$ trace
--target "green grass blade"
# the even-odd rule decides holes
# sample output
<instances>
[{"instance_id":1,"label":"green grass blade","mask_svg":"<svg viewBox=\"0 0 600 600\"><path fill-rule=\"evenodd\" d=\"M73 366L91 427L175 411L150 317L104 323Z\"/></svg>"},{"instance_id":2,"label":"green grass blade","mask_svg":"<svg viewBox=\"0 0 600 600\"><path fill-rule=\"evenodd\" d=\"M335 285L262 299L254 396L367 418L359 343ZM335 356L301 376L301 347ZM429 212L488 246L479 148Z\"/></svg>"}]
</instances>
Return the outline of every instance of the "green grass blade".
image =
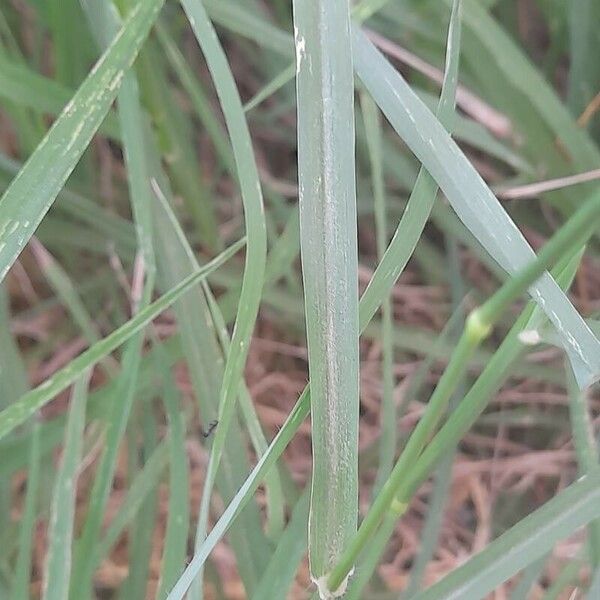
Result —
<instances>
[{"instance_id":1,"label":"green grass blade","mask_svg":"<svg viewBox=\"0 0 600 600\"><path fill-rule=\"evenodd\" d=\"M68 594L71 571L71 563L75 508L77 472L81 458L88 386L91 373L89 370L83 374L74 385L65 433L65 444L62 459L55 480L48 536L49 546L46 557L43 591L43 600L64 600Z\"/></svg>"},{"instance_id":2,"label":"green grass blade","mask_svg":"<svg viewBox=\"0 0 600 600\"><path fill-rule=\"evenodd\" d=\"M201 122L213 142L215 149L224 167L228 170L232 177L236 177L235 161L227 135L198 80L186 61L183 55L163 24L160 21L157 25L157 34L169 62L171 66L179 78L190 99Z\"/></svg>"},{"instance_id":3,"label":"green grass blade","mask_svg":"<svg viewBox=\"0 0 600 600\"><path fill-rule=\"evenodd\" d=\"M82 301L71 279L63 268L59 265L57 261L34 236L31 240L32 250L43 272L52 288L59 297L61 301L70 313L73 320L79 328L89 343L92 344L99 340L100 336L93 320Z\"/></svg>"},{"instance_id":4,"label":"green grass blade","mask_svg":"<svg viewBox=\"0 0 600 600\"><path fill-rule=\"evenodd\" d=\"M244 106L245 112L249 112L260 104L266 99L272 95L294 79L296 70L296 65L292 62L289 66L278 74L266 85L249 100Z\"/></svg>"},{"instance_id":5,"label":"green grass blade","mask_svg":"<svg viewBox=\"0 0 600 600\"><path fill-rule=\"evenodd\" d=\"M409 599L421 589L423 577L427 565L434 555L438 544L444 515L444 511L452 481L452 468L456 455L456 447L448 450L448 451L434 473L432 490L429 498L426 518L421 533L421 541L418 555L412 563L410 581L403 596ZM446 236L446 245L448 256L449 283L452 289L453 308L459 312L464 327L464 312L461 308L461 300L466 296L460 270L460 261L457 240ZM453 410L464 396L464 385L459 385L450 402L450 410ZM459 328L454 326L451 331L454 342L458 340Z\"/></svg>"},{"instance_id":6,"label":"green grass blade","mask_svg":"<svg viewBox=\"0 0 600 600\"><path fill-rule=\"evenodd\" d=\"M600 42L600 37L598 29L595 25L600 21L600 5L592 0L576 0L568 5L568 13L570 40L570 61L568 99L570 108L575 116L579 116L598 92L600 87L600 66L594 58L595 50Z\"/></svg>"},{"instance_id":7,"label":"green grass blade","mask_svg":"<svg viewBox=\"0 0 600 600\"><path fill-rule=\"evenodd\" d=\"M41 460L39 444L39 437L40 423L36 420L33 426L29 457L27 487L23 514L21 520L18 538L18 546L19 550L15 567L10 597L15 600L29 600L29 586L31 574L34 529L37 518L37 507L40 482L40 474Z\"/></svg>"},{"instance_id":8,"label":"green grass blade","mask_svg":"<svg viewBox=\"0 0 600 600\"><path fill-rule=\"evenodd\" d=\"M0 280L2 280L47 212L103 120L116 96L124 74L133 61L165 0L147 0L136 5L120 32L86 79L49 132L7 190L0 201Z\"/></svg>"},{"instance_id":9,"label":"green grass blade","mask_svg":"<svg viewBox=\"0 0 600 600\"><path fill-rule=\"evenodd\" d=\"M225 55L214 29L200 0L180 0L204 54L217 91L232 144L242 196L247 238L246 259L237 316L224 371L219 406L219 424L213 442L204 486L201 513L198 525L197 542L204 539L209 500L231 420L234 416L236 398L239 392L250 340L258 312L264 278L266 259L266 231L261 187L249 132L239 94Z\"/></svg>"},{"instance_id":10,"label":"green grass blade","mask_svg":"<svg viewBox=\"0 0 600 600\"><path fill-rule=\"evenodd\" d=\"M229 0L205 0L204 4L212 19L219 24L245 37L249 37L262 45L266 45L275 51L291 57L294 55L289 34L279 30L259 15L242 4Z\"/></svg>"},{"instance_id":11,"label":"green grass blade","mask_svg":"<svg viewBox=\"0 0 600 600\"><path fill-rule=\"evenodd\" d=\"M441 187L455 211L471 232L506 271L513 274L533 259L535 255L523 236L472 166L444 129L412 91L400 75L383 57L363 33L355 28L353 42L356 70L359 76L393 126ZM531 289L531 295L541 304L561 336L580 386L585 387L600 377L600 343L550 276L546 274Z\"/></svg>"},{"instance_id":12,"label":"green grass blade","mask_svg":"<svg viewBox=\"0 0 600 600\"><path fill-rule=\"evenodd\" d=\"M308 486L294 507L290 520L282 536L264 573L260 583L254 595L252 600L271 600L278 597L286 597L297 570L300 562L306 551L307 543L306 532L308 519L310 495Z\"/></svg>"},{"instance_id":13,"label":"green grass blade","mask_svg":"<svg viewBox=\"0 0 600 600\"><path fill-rule=\"evenodd\" d=\"M41 384L33 390L25 394L16 402L0 413L0 439L5 436L53 398L57 394L65 389L77 379L87 368L91 367L142 329L153 319L164 310L170 306L197 283L205 278L240 249L244 245L244 240L240 240L198 271L189 276L179 284L143 310L130 320L112 333L95 344L55 374L52 378Z\"/></svg>"},{"instance_id":14,"label":"green grass blade","mask_svg":"<svg viewBox=\"0 0 600 600\"><path fill-rule=\"evenodd\" d=\"M167 67L160 46L153 41L141 52L138 76L143 100L152 118L158 145L174 187L178 194L182 196L187 211L191 216L204 244L214 252L222 248L214 205L206 179L198 165L196 148L191 134L192 124L189 115L181 110L169 82Z\"/></svg>"},{"instance_id":15,"label":"green grass blade","mask_svg":"<svg viewBox=\"0 0 600 600\"><path fill-rule=\"evenodd\" d=\"M566 150L577 170L583 171L597 167L600 153L584 130L578 126L568 110L524 53L481 4L475 0L465 0L465 11L464 26L493 58L496 67L505 79L502 85L507 89L512 89L525 96L533 112L540 117ZM513 93L508 96L508 102L517 95Z\"/></svg>"},{"instance_id":16,"label":"green grass blade","mask_svg":"<svg viewBox=\"0 0 600 600\"><path fill-rule=\"evenodd\" d=\"M85 520L80 537L77 542L70 597L74 599L80 594L87 595L91 593L93 576L96 565L93 560L94 553L100 533L104 514L111 489L120 445L135 397L138 373L144 337L142 333L138 333L129 340L124 352L121 373L117 381L116 393L113 399L108 421L103 448L93 485L89 497Z\"/></svg>"},{"instance_id":17,"label":"green grass blade","mask_svg":"<svg viewBox=\"0 0 600 600\"><path fill-rule=\"evenodd\" d=\"M390 280L395 279L406 264L415 247L436 197L437 187L429 174L421 167L418 177L406 208L405 214L388 249L384 252L385 244L384 240L378 240L378 250L380 257L380 268L376 272L386 274ZM448 34L445 75L437 115L443 125L450 131L454 114L459 65L460 45L460 2L454 2ZM375 275L370 282L361 303L361 308L368 305L369 299L374 297L376 290L381 284ZM388 427L395 427L395 419L389 408L388 413L384 418L389 423ZM379 214L377 227L379 231L385 228L385 215ZM384 331L384 340L391 335L392 328L390 324L383 323ZM381 467L377 487L381 487L387 477L383 476ZM392 451L392 462L395 449L395 435L389 434L394 440L394 451ZM378 175L382 187L383 172ZM376 205L376 219L381 210L377 211ZM392 465L389 466L387 475L391 470ZM375 195L376 201L381 192ZM407 229L402 232L403 226ZM387 393L391 396L391 390Z\"/></svg>"},{"instance_id":18,"label":"green grass blade","mask_svg":"<svg viewBox=\"0 0 600 600\"><path fill-rule=\"evenodd\" d=\"M73 90L32 70L25 64L10 62L3 57L0 61L0 97L10 101L22 107L30 108L37 113L53 115L59 115L75 93ZM120 136L114 113L110 111L98 130L116 140Z\"/></svg>"},{"instance_id":19,"label":"green grass blade","mask_svg":"<svg viewBox=\"0 0 600 600\"><path fill-rule=\"evenodd\" d=\"M406 494L407 486L414 492L407 482L416 477L419 457L446 410L449 399L464 375L473 352L490 334L502 313L510 306L511 302L526 290L550 266L578 252L585 244L589 236L600 219L600 194L596 194L565 224L541 250L536 260L528 265L516 276L506 281L500 289L479 308L472 311L466 320L464 329L451 355L448 365L430 397L426 410L414 429L389 478L371 506L356 535L330 576L329 584L333 589L346 577L359 553L363 550L382 522L390 535L393 530L393 522L406 511L411 495ZM465 405L464 400L449 420ZM428 475L421 470L420 478Z\"/></svg>"},{"instance_id":20,"label":"green grass blade","mask_svg":"<svg viewBox=\"0 0 600 600\"><path fill-rule=\"evenodd\" d=\"M178 404L178 394L170 372L166 367L168 363L160 353L156 355L160 361L159 369L163 374L164 403L169 425L169 499L167 523L162 558L162 564L158 591L156 596L159 600L164 598L180 576L185 565L187 553L187 541L189 528L188 461L185 440L185 425Z\"/></svg>"},{"instance_id":21,"label":"green grass blade","mask_svg":"<svg viewBox=\"0 0 600 600\"><path fill-rule=\"evenodd\" d=\"M10 328L10 321L11 317L7 294L4 283L0 285L0 408L4 408L19 398L28 388L28 379L26 370L20 355L19 350ZM10 475L5 477L0 475L0 548L8 548L10 540L9 525L11 518L11 487ZM20 453L24 459L27 455L25 447Z\"/></svg>"},{"instance_id":22,"label":"green grass blade","mask_svg":"<svg viewBox=\"0 0 600 600\"><path fill-rule=\"evenodd\" d=\"M560 493L542 507L521 521L493 542L484 550L430 588L417 596L413 600L457 600L467 598L475 600L483 598L500 584L545 554L557 542L592 520L600 516L600 473L596 471L585 476Z\"/></svg>"},{"instance_id":23,"label":"green grass blade","mask_svg":"<svg viewBox=\"0 0 600 600\"><path fill-rule=\"evenodd\" d=\"M542 573L548 557L548 555L544 555L530 564L524 569L520 580L513 590L509 600L527 600L530 594L530 591L535 582L539 579Z\"/></svg>"},{"instance_id":24,"label":"green grass blade","mask_svg":"<svg viewBox=\"0 0 600 600\"><path fill-rule=\"evenodd\" d=\"M297 79L298 162L301 242L311 396L313 466L311 504L309 523L309 555L311 575L323 599L340 593L336 590L328 591L326 582L329 572L356 531L358 491L358 422L359 418L357 228L355 181L353 84L348 1L334 0L330 2L293 2L294 15ZM342 592L346 581L339 584Z\"/></svg>"},{"instance_id":25,"label":"green grass blade","mask_svg":"<svg viewBox=\"0 0 600 600\"><path fill-rule=\"evenodd\" d=\"M188 365L193 387L198 400L202 419L205 424L217 419L220 386L223 372L223 358L216 338L215 325L203 291L199 289L175 303L174 309L180 328L182 350ZM194 253L172 211L173 199L167 182L161 175L156 187L157 192L154 210L159 278L163 288L198 268ZM257 583L268 559L269 549L255 503L250 503L240 518L240 527L232 530L229 539L236 556L239 572L246 588L251 591ZM217 488L224 502L230 502L246 477L248 469L244 436L238 422L235 418L231 425L222 461L224 468L219 470L216 477ZM160 174L160 169L156 164L155 171Z\"/></svg>"},{"instance_id":26,"label":"green grass blade","mask_svg":"<svg viewBox=\"0 0 600 600\"><path fill-rule=\"evenodd\" d=\"M374 487L375 493L383 484L392 470L396 449L396 412L393 394L394 385L393 362L393 316L391 299L389 295L381 305L382 385L380 416L380 446L378 470ZM387 222L385 187L383 175L381 118L377 106L364 91L361 95L361 105L370 160L374 201L377 251L380 262L388 246L387 235Z\"/></svg>"},{"instance_id":27,"label":"green grass blade","mask_svg":"<svg viewBox=\"0 0 600 600\"><path fill-rule=\"evenodd\" d=\"M131 521L128 525L128 554L135 558L130 565L127 578L119 590L118 600L146 600L148 589L148 582L151 576L151 562L153 551L154 532L158 518L158 500L157 487L161 482L157 480L154 486L149 484L141 495L139 506L134 509ZM129 421L130 444L128 448L131 469L130 490L152 458L158 446L157 436L156 417L153 410L147 410L140 402L137 406L137 418ZM142 446L138 449L137 438L141 429Z\"/></svg>"},{"instance_id":28,"label":"green grass blade","mask_svg":"<svg viewBox=\"0 0 600 600\"><path fill-rule=\"evenodd\" d=\"M580 474L592 472L598 465L599 458L598 449L594 436L594 431L591 419L589 405L589 391L577 389L576 382L569 366L567 364L567 387L569 395L569 409L573 439ZM590 551L591 565L594 570L600 566L600 520L595 520L590 523L588 532Z\"/></svg>"},{"instance_id":29,"label":"green grass blade","mask_svg":"<svg viewBox=\"0 0 600 600\"><path fill-rule=\"evenodd\" d=\"M437 184L425 168L421 167L407 204L404 214L387 249L382 257L378 266L361 299L360 310L361 323L370 321L374 314L379 303L382 289L390 289L406 266L420 238L432 209L438 192ZM447 131L451 133L455 112L456 91L458 82L461 31L460 24L460 3L455 2L449 26L444 80L437 110L437 117Z\"/></svg>"},{"instance_id":30,"label":"green grass blade","mask_svg":"<svg viewBox=\"0 0 600 600\"><path fill-rule=\"evenodd\" d=\"M91 550L91 562L94 568L98 566L103 558L108 555L111 549L127 526L134 519L147 497L156 487L167 465L168 457L168 444L164 440L154 451L132 483L117 515L110 524L101 540L96 539L94 546ZM79 597L75 593L74 597Z\"/></svg>"},{"instance_id":31,"label":"green grass blade","mask_svg":"<svg viewBox=\"0 0 600 600\"><path fill-rule=\"evenodd\" d=\"M141 108L139 91L134 73L129 71L125 76L118 97L118 111L124 145L124 153L131 204L135 222L138 252L135 263L142 264L144 282L140 298L131 298L134 312L149 305L154 286L156 270L153 246L153 229L150 198L149 176L144 148L146 120ZM121 404L115 403L107 437L112 437L112 447L117 448L128 419L138 381L140 360L134 356L135 347L140 354L144 335L140 332L130 341L125 353L131 364L127 365L118 383L125 392ZM131 552L137 548L139 560L130 574L125 587L131 597L142 597L145 591L149 553L145 546L151 537L153 514L156 504L154 498L149 498L145 506L146 510L132 528ZM101 47L107 46L121 25L121 20L114 5L107 0L101 4L82 0L91 27ZM97 482L99 487L97 497L103 497L110 486L113 476L116 453L111 448L102 457L104 483ZM148 456L156 444L156 436L154 420L150 413L145 412L141 420L144 440L144 452ZM102 503L98 503L97 508L99 513Z\"/></svg>"},{"instance_id":32,"label":"green grass blade","mask_svg":"<svg viewBox=\"0 0 600 600\"><path fill-rule=\"evenodd\" d=\"M275 468L265 479L267 509L267 518L266 529L270 537L276 540L283 529L285 517L284 513L285 505L279 472ZM259 457L267 451L268 445L254 407L252 399L244 381L242 383L239 396L240 407L254 450ZM230 341L227 327L219 307L208 285L204 283L204 292L223 352L226 356L230 349Z\"/></svg>"},{"instance_id":33,"label":"green grass blade","mask_svg":"<svg viewBox=\"0 0 600 600\"><path fill-rule=\"evenodd\" d=\"M306 388L266 452L261 457L217 522L208 534L201 546L196 549L192 559L168 596L166 600L182 600L187 592L199 571L218 542L228 530L234 520L249 501L267 472L272 468L278 459L310 412L310 397L308 388Z\"/></svg>"},{"instance_id":34,"label":"green grass blade","mask_svg":"<svg viewBox=\"0 0 600 600\"><path fill-rule=\"evenodd\" d=\"M48 22L52 38L55 63L55 75L56 79L67 85L77 85L85 74L88 49L94 44L88 44L89 38L89 32L85 26L71 27L71 23L82 23L82 16L81 9L77 0L62 0L58 2L50 0L47 5Z\"/></svg>"},{"instance_id":35,"label":"green grass blade","mask_svg":"<svg viewBox=\"0 0 600 600\"><path fill-rule=\"evenodd\" d=\"M124 354L123 369L118 379L117 392L118 402L113 401L106 436L106 443L101 457L88 508L87 516L77 548L76 571L71 587L72 594L89 589L95 567L92 550L99 534L108 496L111 489L119 446L126 427L136 391L142 347L144 337L141 330L128 341ZM136 228L138 246L143 262L145 280L141 297L134 300L134 313L141 306L145 309L150 301L155 279L155 264L152 243L152 225L149 199L150 191L144 149L144 119L141 112L137 83L133 74L125 73L118 97L119 116L123 134L125 162L128 168L128 182ZM83 6L98 42L101 47L108 45L120 26L120 19L115 8L110 2L94 3L83 1ZM139 539L148 537L147 528L141 529L133 529L132 550ZM142 572L147 561L142 560L142 553L146 553L146 548L142 548L138 554L139 562L131 572ZM130 597L142 596L136 589L136 580L129 578L127 582Z\"/></svg>"}]
</instances>

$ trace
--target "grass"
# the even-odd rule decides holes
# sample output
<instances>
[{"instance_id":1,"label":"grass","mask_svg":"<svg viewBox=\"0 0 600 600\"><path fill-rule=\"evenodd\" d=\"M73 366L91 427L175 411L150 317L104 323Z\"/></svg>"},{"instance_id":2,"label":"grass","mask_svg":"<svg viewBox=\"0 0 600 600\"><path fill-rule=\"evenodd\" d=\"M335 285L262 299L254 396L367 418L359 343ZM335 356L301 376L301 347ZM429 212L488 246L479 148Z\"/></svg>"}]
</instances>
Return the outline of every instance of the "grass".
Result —
<instances>
[{"instance_id":1,"label":"grass","mask_svg":"<svg viewBox=\"0 0 600 600\"><path fill-rule=\"evenodd\" d=\"M592 2L579 3L581 10L549 2L525 3L518 20L512 0L416 3L363 0L350 8L345 0L312 3L252 0L69 0L45 4L29 1L0 6L0 434L0 597L21 598L384 598L486 598L495 592L511 598L593 596L600 585L600 515L597 428L600 343L597 338L600 195L588 176L600 158L596 101L599 87ZM536 196L509 201L512 191L538 181ZM534 22L545 32L523 33Z\"/></svg>"},{"instance_id":2,"label":"grass","mask_svg":"<svg viewBox=\"0 0 600 600\"><path fill-rule=\"evenodd\" d=\"M358 419L359 415L358 292L354 137L353 74L348 7L344 0L336 0L327 4L294 2L294 23L296 59L300 239L304 292L309 371L311 379L311 421L313 462L308 547L311 575L322 597L328 597L326 582L330 572L356 533L358 494ZM334 596L345 589L348 581L345 577L334 589Z\"/></svg>"}]
</instances>

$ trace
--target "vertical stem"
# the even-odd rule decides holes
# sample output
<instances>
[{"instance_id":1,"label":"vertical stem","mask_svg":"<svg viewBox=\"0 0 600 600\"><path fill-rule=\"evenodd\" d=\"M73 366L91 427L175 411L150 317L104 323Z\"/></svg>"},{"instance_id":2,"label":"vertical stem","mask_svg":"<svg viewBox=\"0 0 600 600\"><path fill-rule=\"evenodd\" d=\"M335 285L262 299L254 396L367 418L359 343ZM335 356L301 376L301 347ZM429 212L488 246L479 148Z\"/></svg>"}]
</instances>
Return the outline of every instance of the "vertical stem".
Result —
<instances>
[{"instance_id":1,"label":"vertical stem","mask_svg":"<svg viewBox=\"0 0 600 600\"><path fill-rule=\"evenodd\" d=\"M353 71L351 55L349 9L348 0L295 0L293 4L297 71L299 191L301 241L312 407L313 474L309 530L309 556L312 576L322 598L336 597L345 590L346 578L331 593L326 586L327 575L356 532L358 484L358 299L356 213L354 153Z\"/></svg>"},{"instance_id":2,"label":"vertical stem","mask_svg":"<svg viewBox=\"0 0 600 600\"><path fill-rule=\"evenodd\" d=\"M381 432L378 470L373 492L375 496L392 470L397 440L396 429L396 412L393 395L394 382L393 365L393 314L391 297L389 293L382 302L381 311L382 374L382 387L380 417L380 428ZM381 261L387 249L387 217L385 188L383 174L381 119L379 110L369 95L364 90L360 96L363 117L371 167L376 231L377 257Z\"/></svg>"},{"instance_id":3,"label":"vertical stem","mask_svg":"<svg viewBox=\"0 0 600 600\"><path fill-rule=\"evenodd\" d=\"M571 367L567 363L566 370L569 398L569 408L574 446L576 453L579 471L582 476L598 467L598 450L593 434L593 429L588 408L589 396L589 390L579 390ZM589 522L588 531L591 565L594 570L600 566L600 519Z\"/></svg>"}]
</instances>

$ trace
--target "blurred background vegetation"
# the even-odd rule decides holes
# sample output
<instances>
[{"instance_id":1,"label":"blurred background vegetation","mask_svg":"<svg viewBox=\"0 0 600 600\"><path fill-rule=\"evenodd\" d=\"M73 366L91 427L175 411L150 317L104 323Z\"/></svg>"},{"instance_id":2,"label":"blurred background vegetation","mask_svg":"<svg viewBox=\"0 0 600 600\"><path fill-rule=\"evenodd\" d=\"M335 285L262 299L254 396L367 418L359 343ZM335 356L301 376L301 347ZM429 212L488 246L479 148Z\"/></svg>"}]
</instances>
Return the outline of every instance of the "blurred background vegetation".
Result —
<instances>
[{"instance_id":1,"label":"blurred background vegetation","mask_svg":"<svg viewBox=\"0 0 600 600\"><path fill-rule=\"evenodd\" d=\"M199 292L155 320L142 350L129 413L118 410L128 392L118 374L132 365L126 353L114 352L92 371L76 493L75 534L82 532L105 463L105 498L98 512L103 541L92 562L94 591L101 598L153 598L166 590L163 549L169 540L182 560L191 551L207 461L208 430L215 419L222 355L204 295ZM595 0L478 0L464 4L459 93L453 136L534 247L538 248L595 188L600 164L600 3ZM222 42L245 107L265 198L269 257L261 307L244 374L249 395L228 434L213 517L220 513L244 480L258 453L279 429L307 381L303 299L299 258L296 143L291 3L285 0L204 0ZM60 195L0 288L0 406L5 407L129 319L143 296L136 264L136 240L117 114L112 109ZM402 521L363 597L396 599L401 589L411 593L448 572L578 477L561 352L548 346L536 348L512 369L510 377L451 457L421 489ZM159 190L182 226L184 241L167 212L153 211L158 290L165 291L244 234L244 222L230 142L207 66L178 3L167 2L134 67L148 126L145 142L160 174ZM499 269L440 197L410 262L391 295L393 396L401 445L420 415L453 347L453 322L497 288ZM10 183L101 55L106 35L91 3L77 0L0 0L0 187ZM66 435L68 395L63 393L22 429L0 441L0 598L40 597L48 542L47 533L57 461ZM212 552L206 574L207 598L273 597L262 579L287 518L305 524L311 460L309 424L304 424L285 452L276 486L261 488L230 535ZM365 23L372 39L430 107L435 108L442 81L450 3L440 0L390 0L379 8ZM381 323L374 322L361 338L360 509L367 508L377 471L382 387ZM520 580L524 598L572 598L590 582L581 533L562 542ZM359 220L359 282L363 290L379 261L365 125L357 102L357 193ZM394 233L420 166L386 123L382 134L387 203L386 240ZM600 256L597 241L588 247L570 293L575 306L588 318L600 312ZM236 315L243 264L239 256L212 273L207 280L228 326ZM297 536L284 586L292 599L311 596L303 535ZM514 320L514 312L473 360L468 377L476 377ZM174 489L185 489L177 509L186 522L178 534L165 535L175 501ZM587 401L596 432L600 404L593 390ZM521 592L513 580L495 592L499 600ZM114 457L106 459L105 444L114 431ZM166 450L167 429L181 444ZM135 1L114 0L124 15ZM173 472L168 462L190 467ZM547 185L547 180L578 176Z\"/></svg>"}]
</instances>

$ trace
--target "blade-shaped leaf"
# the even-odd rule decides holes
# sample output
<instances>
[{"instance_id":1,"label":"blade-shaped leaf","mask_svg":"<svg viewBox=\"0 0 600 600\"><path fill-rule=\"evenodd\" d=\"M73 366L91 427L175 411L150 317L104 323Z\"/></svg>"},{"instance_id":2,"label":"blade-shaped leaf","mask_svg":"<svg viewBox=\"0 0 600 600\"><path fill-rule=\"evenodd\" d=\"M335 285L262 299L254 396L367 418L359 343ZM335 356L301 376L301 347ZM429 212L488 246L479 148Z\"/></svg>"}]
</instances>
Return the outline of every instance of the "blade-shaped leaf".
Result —
<instances>
[{"instance_id":1,"label":"blade-shaped leaf","mask_svg":"<svg viewBox=\"0 0 600 600\"><path fill-rule=\"evenodd\" d=\"M313 464L309 526L309 555L311 574L323 599L333 597L340 592L327 590L328 574L356 532L358 506L358 428L359 410L358 337L359 332L357 230L354 141L353 75L351 53L349 6L347 0L308 2L295 0L293 4L296 54L298 154L301 249L305 301L309 370L311 381L311 413ZM341 593L346 585L345 581L340 584Z\"/></svg>"},{"instance_id":2,"label":"blade-shaped leaf","mask_svg":"<svg viewBox=\"0 0 600 600\"><path fill-rule=\"evenodd\" d=\"M0 281L2 280L49 209L109 110L116 96L123 77L135 58L165 0L146 0L136 5L118 34L30 158L11 184L0 201Z\"/></svg>"},{"instance_id":3,"label":"blade-shaped leaf","mask_svg":"<svg viewBox=\"0 0 600 600\"><path fill-rule=\"evenodd\" d=\"M503 269L513 275L536 256L519 230L477 172L440 123L420 100L401 76L357 27L353 29L353 46L355 61L355 70L394 128L432 175L465 225ZM600 377L600 343L548 273L529 289L532 296L544 310L562 338L580 387L589 385Z\"/></svg>"},{"instance_id":4,"label":"blade-shaped leaf","mask_svg":"<svg viewBox=\"0 0 600 600\"><path fill-rule=\"evenodd\" d=\"M542 507L521 521L493 542L487 548L427 590L415 596L413 600L477 600L483 598L500 584L545 554L558 541L569 535L593 519L600 517L600 472L596 471L582 478L560 493Z\"/></svg>"},{"instance_id":5,"label":"blade-shaped leaf","mask_svg":"<svg viewBox=\"0 0 600 600\"><path fill-rule=\"evenodd\" d=\"M194 285L205 278L222 263L233 255L244 244L242 239L198 271L188 277L160 298L142 310L133 318L106 337L95 344L36 388L25 394L17 401L5 409L0 414L0 439L21 424L36 411L71 384L88 368L92 366L143 328L154 318L164 310L170 306Z\"/></svg>"}]
</instances>

